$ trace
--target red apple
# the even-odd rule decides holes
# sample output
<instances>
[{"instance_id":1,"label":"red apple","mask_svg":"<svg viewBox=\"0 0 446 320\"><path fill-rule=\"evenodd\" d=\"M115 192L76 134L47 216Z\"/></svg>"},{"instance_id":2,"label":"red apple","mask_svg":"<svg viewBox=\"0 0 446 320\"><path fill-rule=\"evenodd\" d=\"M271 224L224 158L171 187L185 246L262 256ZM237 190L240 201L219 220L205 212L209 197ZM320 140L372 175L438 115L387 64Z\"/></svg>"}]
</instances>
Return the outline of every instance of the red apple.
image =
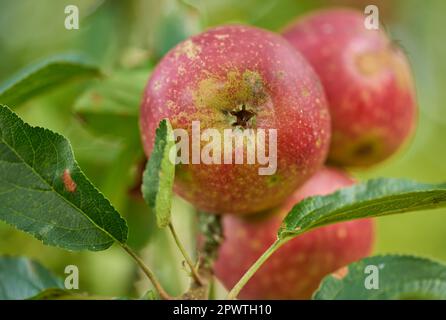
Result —
<instances>
[{"instance_id":1,"label":"red apple","mask_svg":"<svg viewBox=\"0 0 446 320\"><path fill-rule=\"evenodd\" d=\"M294 238L277 250L260 268L241 291L239 298L246 299L309 299L318 286L323 277L341 267L370 254L372 248L374 229L373 222L370 218L339 223L319 228ZM315 195L324 195L353 184L353 180L341 171L329 168L324 168L318 172L298 190L279 208L259 217L254 216L242 217L227 215L223 217L223 230L225 238L219 250L219 255L215 265L215 274L227 288L231 289L248 269L276 239L278 230L284 217L296 203L307 197Z\"/></svg>"},{"instance_id":2,"label":"red apple","mask_svg":"<svg viewBox=\"0 0 446 320\"><path fill-rule=\"evenodd\" d=\"M148 157L153 147L155 130L163 118L169 118L174 129L184 129L192 138L192 121L200 121L201 132L209 128L216 129L223 137L223 130L232 129L243 133L248 129L267 131L265 150L269 150L271 138L270 129L277 130L277 165L274 174L259 175L259 168L266 167L257 161L253 164L223 164L206 164L202 161L198 164L192 164L190 152L189 163L178 164L175 185L175 191L200 209L206 212L243 214L267 209L279 204L287 197L322 165L328 152L330 133L330 119L323 90L317 77L310 65L281 37L268 31L246 26L233 25L214 28L180 43L165 56L155 69L146 88L140 116L143 144ZM201 150L207 143L202 141Z\"/></svg>"},{"instance_id":3,"label":"red apple","mask_svg":"<svg viewBox=\"0 0 446 320\"><path fill-rule=\"evenodd\" d=\"M386 34L383 30L367 30L364 24L365 15L359 11L346 9L335 9L312 13L299 19L283 31L284 37L307 58L319 75L327 95L332 121L332 138L329 159L331 163L350 166L367 166L380 162L396 152L404 142L408 140L415 127L417 112L414 83L409 64L403 52Z\"/></svg>"}]
</instances>

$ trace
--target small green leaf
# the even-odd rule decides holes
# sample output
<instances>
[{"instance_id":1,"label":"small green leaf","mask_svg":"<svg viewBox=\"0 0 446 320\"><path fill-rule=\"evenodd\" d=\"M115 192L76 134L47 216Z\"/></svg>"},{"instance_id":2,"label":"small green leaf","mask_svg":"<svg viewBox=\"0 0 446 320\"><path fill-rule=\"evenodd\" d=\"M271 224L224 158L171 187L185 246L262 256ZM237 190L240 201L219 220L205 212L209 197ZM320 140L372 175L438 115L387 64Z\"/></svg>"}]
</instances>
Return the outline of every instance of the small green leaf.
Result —
<instances>
[{"instance_id":1,"label":"small green leaf","mask_svg":"<svg viewBox=\"0 0 446 320\"><path fill-rule=\"evenodd\" d=\"M157 293L153 290L149 290L139 299L142 300L160 300L160 298Z\"/></svg>"},{"instance_id":2,"label":"small green leaf","mask_svg":"<svg viewBox=\"0 0 446 320\"><path fill-rule=\"evenodd\" d=\"M313 295L313 299L322 300L370 300L381 299L385 300L406 299L446 299L446 265L424 258L411 256L397 255L385 255L367 258L351 264L324 278L319 288Z\"/></svg>"},{"instance_id":3,"label":"small green leaf","mask_svg":"<svg viewBox=\"0 0 446 320\"><path fill-rule=\"evenodd\" d=\"M75 111L86 125L89 129L100 134L105 134L113 136L124 137L135 136L139 139L138 121L139 113L139 108L143 94L144 88L150 73L150 69L143 69L139 70L125 70L117 72L104 80L98 82L94 84L79 97L74 106Z\"/></svg>"},{"instance_id":4,"label":"small green leaf","mask_svg":"<svg viewBox=\"0 0 446 320\"><path fill-rule=\"evenodd\" d=\"M161 121L156 131L155 144L151 155L143 175L142 193L145 200L150 207L156 214L158 226L162 228L167 226L170 222L171 218L171 206L172 190L175 173L175 164L169 158L170 149L175 147L175 143L173 135L173 130L169 121L166 119Z\"/></svg>"},{"instance_id":5,"label":"small green leaf","mask_svg":"<svg viewBox=\"0 0 446 320\"><path fill-rule=\"evenodd\" d=\"M75 291L71 290L56 288L50 288L46 289L31 297L27 300L99 300L112 299L107 297L94 296L88 295L84 293L79 293Z\"/></svg>"},{"instance_id":6,"label":"small green leaf","mask_svg":"<svg viewBox=\"0 0 446 320\"><path fill-rule=\"evenodd\" d=\"M27 299L30 300L73 300L82 299L82 297L86 297L79 294L70 292L67 290L62 289L58 288L48 288L50 289L46 289L31 297Z\"/></svg>"},{"instance_id":7,"label":"small green leaf","mask_svg":"<svg viewBox=\"0 0 446 320\"><path fill-rule=\"evenodd\" d=\"M95 66L84 61L81 57L70 55L64 55L51 58L37 64L25 68L12 78L0 87L0 103L6 105L17 106L36 96L45 92L53 88L80 78L94 77L100 75L99 69Z\"/></svg>"},{"instance_id":8,"label":"small green leaf","mask_svg":"<svg viewBox=\"0 0 446 320\"><path fill-rule=\"evenodd\" d=\"M39 263L23 257L0 257L0 300L19 300L31 298L37 295L42 291L49 288L63 288L63 281L53 275Z\"/></svg>"},{"instance_id":9,"label":"small green leaf","mask_svg":"<svg viewBox=\"0 0 446 320\"><path fill-rule=\"evenodd\" d=\"M325 196L317 196L308 198L295 205L285 218L278 234L280 239L291 238L317 227L348 220L370 217L375 217L412 211L437 208L446 206L446 184L435 185L418 183L412 181L397 179L375 179L348 188L342 189L332 194Z\"/></svg>"},{"instance_id":10,"label":"small green leaf","mask_svg":"<svg viewBox=\"0 0 446 320\"><path fill-rule=\"evenodd\" d=\"M69 142L62 136L44 128L32 127L24 122L7 107L0 105L0 219L34 236L46 244L60 247L71 250L103 250L108 248L116 241L123 243L127 240L127 226L125 221L102 194L95 188L82 172L75 160Z\"/></svg>"}]
</instances>

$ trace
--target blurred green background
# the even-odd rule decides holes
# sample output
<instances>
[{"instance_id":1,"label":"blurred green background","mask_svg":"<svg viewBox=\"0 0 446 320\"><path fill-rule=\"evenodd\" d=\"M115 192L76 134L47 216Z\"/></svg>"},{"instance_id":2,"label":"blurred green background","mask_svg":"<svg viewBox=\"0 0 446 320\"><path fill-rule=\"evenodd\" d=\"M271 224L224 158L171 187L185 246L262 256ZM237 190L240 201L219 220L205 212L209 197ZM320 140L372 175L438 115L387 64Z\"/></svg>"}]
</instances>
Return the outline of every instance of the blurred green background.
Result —
<instances>
[{"instance_id":1,"label":"blurred green background","mask_svg":"<svg viewBox=\"0 0 446 320\"><path fill-rule=\"evenodd\" d=\"M405 49L413 66L417 87L420 108L418 132L412 142L397 155L385 163L366 171L352 172L359 179L381 176L410 178L425 182L441 182L446 180L446 107L442 104L446 99L446 45L444 40L446 0L385 0L381 1L345 0L243 0L153 0L100 1L96 0L0 0L0 82L5 81L21 69L37 61L62 53L82 54L101 66L107 76L102 79L84 81L80 80L20 105L16 110L27 122L49 128L65 135L71 141L77 158L84 171L129 221L130 245L140 250L172 294L180 293L187 283L187 277L181 266L181 260L168 234L156 228L152 215L137 195L139 171L144 159L139 140L136 115L141 93L152 67L165 52L179 41L210 26L231 22L242 22L277 31L298 16L316 8L335 6L352 6L363 10L365 6L372 3L379 6L380 18L393 38ZM76 264L80 269L81 290L96 294L111 296L138 296L149 286L141 280L133 263L120 248L113 247L106 251L97 253L84 252L74 253L44 246L36 240L0 222L0 254L26 255L35 258L61 276L67 264ZM382 218L378 220L377 240L375 252L413 253L446 261L446 209ZM194 209L177 198L174 203L174 223L191 251L194 245ZM66 30L64 7L71 4L78 5L81 20L79 30ZM120 104L131 107L132 112L111 114L95 110L95 94L104 98L101 102L111 109Z\"/></svg>"}]
</instances>

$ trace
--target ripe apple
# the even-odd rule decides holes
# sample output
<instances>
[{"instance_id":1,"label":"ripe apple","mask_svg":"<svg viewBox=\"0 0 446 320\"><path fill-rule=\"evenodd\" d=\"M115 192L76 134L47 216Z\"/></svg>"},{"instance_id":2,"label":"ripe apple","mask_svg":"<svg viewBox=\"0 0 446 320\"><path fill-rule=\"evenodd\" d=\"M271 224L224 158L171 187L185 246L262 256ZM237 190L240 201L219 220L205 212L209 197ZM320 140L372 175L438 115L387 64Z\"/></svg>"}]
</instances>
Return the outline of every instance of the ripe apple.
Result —
<instances>
[{"instance_id":1,"label":"ripe apple","mask_svg":"<svg viewBox=\"0 0 446 320\"><path fill-rule=\"evenodd\" d=\"M174 129L184 129L188 136L193 136L193 122L199 121L200 130L214 129L223 136L223 131L229 129L241 133L263 129L269 132L266 138L265 150L271 150L271 130L277 130L277 166L273 174L260 175L258 169L265 166L258 161L253 164L219 163L206 164L201 161L193 165L191 160L182 162L177 166L174 191L200 209L206 212L243 214L268 209L279 204L320 167L326 159L331 131L329 114L324 93L317 76L305 59L280 36L258 28L235 25L214 28L182 42L165 56L155 69L147 85L141 108L140 123L142 138L146 154L150 156L153 147L155 130L162 119L169 118ZM217 142L217 152L223 150L222 142ZM206 143L202 140L198 144L203 152ZM235 150L229 155L235 159ZM186 160L192 158L192 150Z\"/></svg>"},{"instance_id":2,"label":"ripe apple","mask_svg":"<svg viewBox=\"0 0 446 320\"><path fill-rule=\"evenodd\" d=\"M417 113L415 89L410 67L404 53L386 34L381 27L377 30L367 30L364 24L365 15L358 11L347 9L333 9L313 13L299 19L284 30L283 35L293 46L303 54L312 65L320 78L326 93L332 120L332 139L329 154L329 161L334 164L350 166L367 166L380 162L396 152L404 142L408 140L415 128Z\"/></svg>"},{"instance_id":3,"label":"ripe apple","mask_svg":"<svg viewBox=\"0 0 446 320\"><path fill-rule=\"evenodd\" d=\"M291 240L276 251L260 268L241 291L239 298L246 299L308 299L317 288L323 277L341 267L366 256L371 252L374 235L374 227L372 219L363 219L339 223L322 227L301 235ZM215 265L215 274L228 289L232 288L247 270L276 239L278 230L284 217L296 203L309 196L328 194L342 188L353 184L353 180L344 173L338 170L330 168L324 168L318 172L299 189L279 208L264 214L259 217L254 215L245 217L227 215L223 217L223 233L225 238L219 250L219 255Z\"/></svg>"}]
</instances>

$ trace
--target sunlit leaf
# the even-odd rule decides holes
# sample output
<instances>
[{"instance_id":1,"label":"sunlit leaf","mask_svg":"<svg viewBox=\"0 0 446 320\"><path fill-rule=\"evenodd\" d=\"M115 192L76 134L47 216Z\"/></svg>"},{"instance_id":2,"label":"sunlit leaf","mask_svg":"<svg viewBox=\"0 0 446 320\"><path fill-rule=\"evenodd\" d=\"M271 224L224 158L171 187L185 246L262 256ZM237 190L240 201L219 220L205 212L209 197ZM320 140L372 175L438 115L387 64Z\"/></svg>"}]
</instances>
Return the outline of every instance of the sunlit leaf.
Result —
<instances>
[{"instance_id":1,"label":"sunlit leaf","mask_svg":"<svg viewBox=\"0 0 446 320\"><path fill-rule=\"evenodd\" d=\"M310 197L296 204L285 218L279 232L279 238L287 238L296 236L311 229L333 223L355 219L381 216L400 213L437 208L446 206L446 184L435 185L419 183L401 179L375 179L347 188L342 189L330 195Z\"/></svg>"},{"instance_id":2,"label":"sunlit leaf","mask_svg":"<svg viewBox=\"0 0 446 320\"><path fill-rule=\"evenodd\" d=\"M172 190L175 173L175 164L170 160L169 155L171 149L175 147L175 143L173 137L173 131L170 122L166 119L161 121L156 131L156 136L153 150L144 172L143 178L142 191L144 199L155 213L157 218L157 223L159 227L165 227L170 223L171 217L171 212Z\"/></svg>"}]
</instances>

